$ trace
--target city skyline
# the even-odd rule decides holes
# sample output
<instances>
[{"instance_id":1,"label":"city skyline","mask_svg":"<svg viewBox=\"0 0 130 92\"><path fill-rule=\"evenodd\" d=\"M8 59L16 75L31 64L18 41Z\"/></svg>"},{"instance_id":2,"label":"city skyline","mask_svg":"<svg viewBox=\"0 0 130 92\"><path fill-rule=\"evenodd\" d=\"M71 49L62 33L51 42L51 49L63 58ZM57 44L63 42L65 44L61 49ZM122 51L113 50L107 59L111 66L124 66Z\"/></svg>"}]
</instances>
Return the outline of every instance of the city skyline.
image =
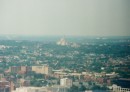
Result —
<instances>
[{"instance_id":1,"label":"city skyline","mask_svg":"<svg viewBox=\"0 0 130 92\"><path fill-rule=\"evenodd\" d=\"M63 1L57 0L53 1L53 0L42 1L38 0L37 1L33 0L21 0L23 1L14 0L8 1L10 0L1 0L0 3L0 35L25 35L29 36L54 35L61 35L84 36L130 36L130 25L129 27L130 21L130 17L129 19L130 13L130 1L128 0L100 0L81 0L83 1L75 0L68 1L64 0Z\"/></svg>"}]
</instances>

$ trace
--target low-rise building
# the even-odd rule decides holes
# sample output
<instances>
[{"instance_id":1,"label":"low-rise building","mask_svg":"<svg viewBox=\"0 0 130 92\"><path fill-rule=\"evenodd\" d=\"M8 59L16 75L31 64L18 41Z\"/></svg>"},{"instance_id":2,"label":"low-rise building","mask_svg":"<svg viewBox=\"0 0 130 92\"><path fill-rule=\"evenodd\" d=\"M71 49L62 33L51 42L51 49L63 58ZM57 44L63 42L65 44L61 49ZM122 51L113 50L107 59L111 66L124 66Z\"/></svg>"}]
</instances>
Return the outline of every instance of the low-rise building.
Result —
<instances>
[{"instance_id":1,"label":"low-rise building","mask_svg":"<svg viewBox=\"0 0 130 92\"><path fill-rule=\"evenodd\" d=\"M68 92L69 88L63 86L55 85L56 86L46 87L48 86L44 87L24 87L16 88L16 90L11 92Z\"/></svg>"},{"instance_id":2,"label":"low-rise building","mask_svg":"<svg viewBox=\"0 0 130 92\"><path fill-rule=\"evenodd\" d=\"M45 74L50 75L52 73L52 69L47 65L42 65L44 66L32 66L32 71L36 72L37 73Z\"/></svg>"},{"instance_id":3,"label":"low-rise building","mask_svg":"<svg viewBox=\"0 0 130 92\"><path fill-rule=\"evenodd\" d=\"M72 85L72 80L67 78L64 78L60 79L60 85L63 86L71 87Z\"/></svg>"},{"instance_id":4,"label":"low-rise building","mask_svg":"<svg viewBox=\"0 0 130 92\"><path fill-rule=\"evenodd\" d=\"M0 81L0 92L10 92L10 85L9 81Z\"/></svg>"},{"instance_id":5,"label":"low-rise building","mask_svg":"<svg viewBox=\"0 0 130 92\"><path fill-rule=\"evenodd\" d=\"M112 91L115 92L130 92L130 89L128 88L122 88L121 86L113 85L112 86Z\"/></svg>"},{"instance_id":6,"label":"low-rise building","mask_svg":"<svg viewBox=\"0 0 130 92\"><path fill-rule=\"evenodd\" d=\"M13 73L22 73L20 72L25 73L26 73L30 71L31 71L31 67L29 66L11 66L10 68L9 66L9 71Z\"/></svg>"}]
</instances>

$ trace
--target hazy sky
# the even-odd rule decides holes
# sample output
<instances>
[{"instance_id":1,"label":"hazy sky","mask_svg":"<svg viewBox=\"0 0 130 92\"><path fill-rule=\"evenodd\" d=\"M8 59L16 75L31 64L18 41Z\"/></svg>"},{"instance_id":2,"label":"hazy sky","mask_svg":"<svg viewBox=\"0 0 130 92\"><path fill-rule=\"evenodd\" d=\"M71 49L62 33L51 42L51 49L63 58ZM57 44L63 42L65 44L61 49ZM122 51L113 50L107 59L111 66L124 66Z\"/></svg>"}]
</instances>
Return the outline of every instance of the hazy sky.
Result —
<instances>
[{"instance_id":1,"label":"hazy sky","mask_svg":"<svg viewBox=\"0 0 130 92\"><path fill-rule=\"evenodd\" d=\"M0 35L3 34L10 34L35 35L76 35L97 36L130 36L130 0L0 0Z\"/></svg>"}]
</instances>

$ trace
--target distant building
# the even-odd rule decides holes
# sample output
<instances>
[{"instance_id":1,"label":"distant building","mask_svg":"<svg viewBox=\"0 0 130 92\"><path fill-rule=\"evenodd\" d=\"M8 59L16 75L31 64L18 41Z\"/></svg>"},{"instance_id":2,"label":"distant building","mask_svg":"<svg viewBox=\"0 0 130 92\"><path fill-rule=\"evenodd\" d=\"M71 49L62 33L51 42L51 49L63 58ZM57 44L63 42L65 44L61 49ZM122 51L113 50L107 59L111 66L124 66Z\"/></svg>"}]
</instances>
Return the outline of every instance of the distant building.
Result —
<instances>
[{"instance_id":1,"label":"distant building","mask_svg":"<svg viewBox=\"0 0 130 92\"><path fill-rule=\"evenodd\" d=\"M51 87L47 87L47 89L48 91L46 92L69 92L69 88L65 86L64 86L55 85Z\"/></svg>"},{"instance_id":2,"label":"distant building","mask_svg":"<svg viewBox=\"0 0 130 92\"><path fill-rule=\"evenodd\" d=\"M11 81L10 84L10 91L13 92L11 91L15 90L15 85L13 81Z\"/></svg>"},{"instance_id":3,"label":"distant building","mask_svg":"<svg viewBox=\"0 0 130 92\"><path fill-rule=\"evenodd\" d=\"M4 74L0 74L0 81L3 77L4 79Z\"/></svg>"},{"instance_id":4,"label":"distant building","mask_svg":"<svg viewBox=\"0 0 130 92\"><path fill-rule=\"evenodd\" d=\"M20 86L22 87L26 87L30 86L30 81L29 80L21 79L20 80Z\"/></svg>"},{"instance_id":5,"label":"distant building","mask_svg":"<svg viewBox=\"0 0 130 92\"><path fill-rule=\"evenodd\" d=\"M128 88L123 88L119 86L115 85L112 85L112 92L130 92L130 89Z\"/></svg>"},{"instance_id":6,"label":"distant building","mask_svg":"<svg viewBox=\"0 0 130 92\"><path fill-rule=\"evenodd\" d=\"M62 38L57 42L57 46L58 45L64 46L69 44L68 43L65 39L66 38Z\"/></svg>"},{"instance_id":7,"label":"distant building","mask_svg":"<svg viewBox=\"0 0 130 92\"><path fill-rule=\"evenodd\" d=\"M0 92L10 92L10 82L8 81L0 81Z\"/></svg>"},{"instance_id":8,"label":"distant building","mask_svg":"<svg viewBox=\"0 0 130 92\"><path fill-rule=\"evenodd\" d=\"M47 89L39 87L19 87L21 88L16 88L16 90L14 91L11 92L48 92Z\"/></svg>"},{"instance_id":9,"label":"distant building","mask_svg":"<svg viewBox=\"0 0 130 92\"><path fill-rule=\"evenodd\" d=\"M31 71L31 67L29 66L21 66L21 70L19 71L27 73Z\"/></svg>"},{"instance_id":10,"label":"distant building","mask_svg":"<svg viewBox=\"0 0 130 92\"><path fill-rule=\"evenodd\" d=\"M13 73L18 73L21 69L21 67L19 66L11 66L10 68L9 66L9 71Z\"/></svg>"},{"instance_id":11,"label":"distant building","mask_svg":"<svg viewBox=\"0 0 130 92\"><path fill-rule=\"evenodd\" d=\"M72 80L67 78L64 78L60 79L60 85L63 86L71 87L72 85Z\"/></svg>"},{"instance_id":12,"label":"distant building","mask_svg":"<svg viewBox=\"0 0 130 92\"><path fill-rule=\"evenodd\" d=\"M25 66L21 66L21 70L19 71L23 71L26 72L27 71L27 67Z\"/></svg>"},{"instance_id":13,"label":"distant building","mask_svg":"<svg viewBox=\"0 0 130 92\"><path fill-rule=\"evenodd\" d=\"M29 66L11 66L10 68L9 66L9 71L13 73L19 73L17 72L21 73L20 72L26 73L30 71L31 71L31 67Z\"/></svg>"},{"instance_id":14,"label":"distant building","mask_svg":"<svg viewBox=\"0 0 130 92\"><path fill-rule=\"evenodd\" d=\"M48 65L44 65L42 66L32 66L32 71L34 71L34 72L43 74L50 75L52 72L51 66L50 68Z\"/></svg>"},{"instance_id":15,"label":"distant building","mask_svg":"<svg viewBox=\"0 0 130 92\"><path fill-rule=\"evenodd\" d=\"M16 90L11 92L68 92L68 90L69 88L63 86L55 85L57 86L47 87L24 87L16 88Z\"/></svg>"}]
</instances>

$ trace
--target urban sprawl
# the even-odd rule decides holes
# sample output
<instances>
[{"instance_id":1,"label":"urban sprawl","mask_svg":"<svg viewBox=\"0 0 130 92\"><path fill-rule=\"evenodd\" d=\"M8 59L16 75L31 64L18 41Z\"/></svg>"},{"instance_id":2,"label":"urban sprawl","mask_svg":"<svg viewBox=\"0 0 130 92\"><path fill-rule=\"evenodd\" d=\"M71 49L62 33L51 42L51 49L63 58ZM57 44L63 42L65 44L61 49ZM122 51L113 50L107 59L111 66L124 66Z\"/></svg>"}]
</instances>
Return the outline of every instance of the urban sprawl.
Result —
<instances>
[{"instance_id":1,"label":"urban sprawl","mask_svg":"<svg viewBox=\"0 0 130 92\"><path fill-rule=\"evenodd\" d=\"M90 38L80 37L75 38L71 37L63 38L55 40L44 41L22 40L0 40L0 92L130 92L130 37L113 37L109 38L101 37Z\"/></svg>"}]
</instances>

